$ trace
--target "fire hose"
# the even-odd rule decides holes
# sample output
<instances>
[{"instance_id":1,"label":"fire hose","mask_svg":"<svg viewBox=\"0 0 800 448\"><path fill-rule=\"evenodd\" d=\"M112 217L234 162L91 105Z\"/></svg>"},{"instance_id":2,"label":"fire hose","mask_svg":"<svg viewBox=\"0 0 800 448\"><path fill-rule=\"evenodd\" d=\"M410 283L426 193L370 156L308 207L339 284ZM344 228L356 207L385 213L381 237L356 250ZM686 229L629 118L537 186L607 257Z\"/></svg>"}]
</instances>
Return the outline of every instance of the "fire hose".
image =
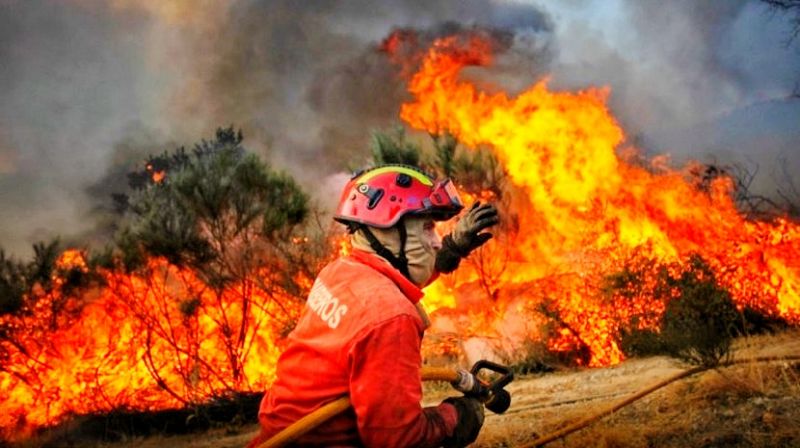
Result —
<instances>
[{"instance_id":1,"label":"fire hose","mask_svg":"<svg viewBox=\"0 0 800 448\"><path fill-rule=\"evenodd\" d=\"M482 402L486 408L497 414L503 414L510 405L511 397L504 387L513 380L513 373L510 368L485 360L481 360L474 364L470 371L465 370L439 367L422 367L421 372L422 381L445 381L451 383L455 389ZM275 448L285 446L331 418L348 409L351 405L349 397L345 396L323 406L315 411L305 416L268 440L262 443L258 448ZM480 375L483 371L489 371L500 375L491 381L483 380Z\"/></svg>"}]
</instances>

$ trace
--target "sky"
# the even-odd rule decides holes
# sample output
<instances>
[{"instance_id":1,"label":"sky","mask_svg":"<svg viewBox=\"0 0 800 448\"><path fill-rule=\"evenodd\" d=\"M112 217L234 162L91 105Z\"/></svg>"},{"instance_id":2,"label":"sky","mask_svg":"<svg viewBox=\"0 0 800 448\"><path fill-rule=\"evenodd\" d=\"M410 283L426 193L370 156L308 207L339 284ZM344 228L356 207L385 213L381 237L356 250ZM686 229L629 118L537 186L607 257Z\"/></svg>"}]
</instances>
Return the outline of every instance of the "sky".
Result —
<instances>
[{"instance_id":1,"label":"sky","mask_svg":"<svg viewBox=\"0 0 800 448\"><path fill-rule=\"evenodd\" d=\"M512 47L479 77L490 88L518 92L548 76L552 90L574 90L594 86L610 87L609 106L625 130L628 139L650 154L670 154L677 164L687 159L744 164L758 170L757 187L767 194L775 190L781 167L795 173L800 166L800 99L789 98L800 82L800 38L792 42L790 19L755 0L702 1L610 0L507 1L497 0L412 0L385 2L362 0L313 2L236 0L0 0L0 248L17 257L29 257L32 243L58 236L71 245L97 240L111 193L124 187L125 173L146 157L212 137L216 127L232 125L244 131L246 147L295 177L324 209L345 166L367 158L370 133L397 125L399 105L408 98L393 66L374 48L395 28L409 28L434 36L477 25L509 33Z\"/></svg>"}]
</instances>

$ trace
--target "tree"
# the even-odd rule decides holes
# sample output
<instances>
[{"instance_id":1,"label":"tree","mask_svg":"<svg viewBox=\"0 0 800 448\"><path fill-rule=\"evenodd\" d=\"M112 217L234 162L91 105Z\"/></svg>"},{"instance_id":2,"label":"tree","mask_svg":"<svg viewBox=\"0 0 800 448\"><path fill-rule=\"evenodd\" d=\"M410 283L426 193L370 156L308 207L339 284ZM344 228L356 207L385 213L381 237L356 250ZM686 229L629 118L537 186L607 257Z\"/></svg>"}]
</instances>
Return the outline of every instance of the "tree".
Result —
<instances>
[{"instance_id":1,"label":"tree","mask_svg":"<svg viewBox=\"0 0 800 448\"><path fill-rule=\"evenodd\" d=\"M418 166L420 161L421 153L421 146L410 142L406 138L404 127L397 126L391 133L387 132L375 132L372 136L371 148L372 158L375 165L392 164L400 164Z\"/></svg>"},{"instance_id":2,"label":"tree","mask_svg":"<svg viewBox=\"0 0 800 448\"><path fill-rule=\"evenodd\" d=\"M766 220L778 217L787 217L795 220L800 218L800 189L797 185L791 169L792 164L783 156L778 158L771 176L776 188L773 195L768 196L754 192L751 186L758 173L759 168L758 164L735 164L728 168L718 168L720 175L729 176L734 183L733 198L738 209L749 219L759 219Z\"/></svg>"},{"instance_id":3,"label":"tree","mask_svg":"<svg viewBox=\"0 0 800 448\"><path fill-rule=\"evenodd\" d=\"M778 166L776 175L778 186L776 193L780 198L780 208L785 211L786 215L794 219L800 218L800 186L797 185L796 178L790 170L791 165L785 156L779 159L777 166Z\"/></svg>"},{"instance_id":4,"label":"tree","mask_svg":"<svg viewBox=\"0 0 800 448\"><path fill-rule=\"evenodd\" d=\"M302 226L309 213L308 197L289 175L274 170L242 147L243 135L230 128L217 130L214 140L199 142L190 153L183 148L148 158L144 167L129 174L130 194L116 196L115 200L124 212L124 221L117 239L118 263L143 279L147 287L143 290L123 282L115 287L142 325L144 344L150 349L145 360L153 376L176 397L189 402L204 379L216 378L224 384L224 390L241 390L248 385L243 366L249 354L259 343L258 332L293 326L310 283L306 279L313 278L323 251L312 248ZM225 352L226 365L215 364L202 350L201 342L215 339L219 348ZM152 355L160 344L167 346L176 354L173 365L168 368ZM175 390L161 375L165 369L177 369L184 380L184 390ZM209 320L214 323L211 328L200 324Z\"/></svg>"},{"instance_id":5,"label":"tree","mask_svg":"<svg viewBox=\"0 0 800 448\"><path fill-rule=\"evenodd\" d=\"M130 219L123 231L123 238L134 238L148 254L165 257L172 263L197 269L211 285L224 286L226 282L237 278L262 261L256 257L264 245L276 246L288 238L295 226L301 223L308 213L308 197L287 174L272 171L254 155L245 153L241 145L242 135L229 129L218 129L215 140L196 145L191 156L181 147L174 153L149 158L144 169L129 174L129 183L134 192L131 196L118 197L117 201L126 203Z\"/></svg>"},{"instance_id":6,"label":"tree","mask_svg":"<svg viewBox=\"0 0 800 448\"><path fill-rule=\"evenodd\" d=\"M467 259L467 263L475 270L479 284L489 299L496 300L501 280L509 261L511 244L512 230L517 226L517 219L512 210L508 193L509 184L506 180L507 173L492 152L486 148L469 149L460 147L456 138L447 131L439 135L432 135L435 151L433 157L429 158L436 171L448 177L455 179L461 189L477 201L487 201L495 203L503 218L499 224L491 230L495 236L492 244L484 245Z\"/></svg>"},{"instance_id":7,"label":"tree","mask_svg":"<svg viewBox=\"0 0 800 448\"><path fill-rule=\"evenodd\" d=\"M0 250L0 315L17 312L23 305L24 295L27 289L25 271L23 264L7 256L4 250Z\"/></svg>"},{"instance_id":8,"label":"tree","mask_svg":"<svg viewBox=\"0 0 800 448\"><path fill-rule=\"evenodd\" d=\"M61 296L72 296L77 294L89 284L90 280L97 279L90 271L73 266L61 266L58 262L63 250L60 242L57 238L47 242L38 242L33 245L33 259L27 262L18 261L7 255L4 250L0 249L0 315L31 314L38 300L58 290ZM53 284L54 277L59 279L58 285ZM57 303L51 303L52 306L58 307Z\"/></svg>"}]
</instances>

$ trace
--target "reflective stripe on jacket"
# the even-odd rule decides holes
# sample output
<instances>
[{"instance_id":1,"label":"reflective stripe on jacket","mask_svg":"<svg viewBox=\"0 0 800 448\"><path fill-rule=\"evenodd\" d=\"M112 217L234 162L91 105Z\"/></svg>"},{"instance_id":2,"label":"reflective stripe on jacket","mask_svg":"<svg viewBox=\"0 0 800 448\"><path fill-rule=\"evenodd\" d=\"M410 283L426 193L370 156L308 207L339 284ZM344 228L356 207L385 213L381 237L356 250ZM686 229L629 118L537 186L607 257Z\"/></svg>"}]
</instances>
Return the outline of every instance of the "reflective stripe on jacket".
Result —
<instances>
[{"instance_id":1,"label":"reflective stripe on jacket","mask_svg":"<svg viewBox=\"0 0 800 448\"><path fill-rule=\"evenodd\" d=\"M259 417L263 432L249 446L254 447L314 410L344 395L350 395L352 408L328 421L296 442L299 446L436 447L454 431L458 414L450 403L428 408L421 408L420 347L424 327L415 305L424 294L381 257L355 250L351 256L341 257L324 268L313 285L302 317L290 335L287 348L278 361L276 381L262 400Z\"/></svg>"}]
</instances>

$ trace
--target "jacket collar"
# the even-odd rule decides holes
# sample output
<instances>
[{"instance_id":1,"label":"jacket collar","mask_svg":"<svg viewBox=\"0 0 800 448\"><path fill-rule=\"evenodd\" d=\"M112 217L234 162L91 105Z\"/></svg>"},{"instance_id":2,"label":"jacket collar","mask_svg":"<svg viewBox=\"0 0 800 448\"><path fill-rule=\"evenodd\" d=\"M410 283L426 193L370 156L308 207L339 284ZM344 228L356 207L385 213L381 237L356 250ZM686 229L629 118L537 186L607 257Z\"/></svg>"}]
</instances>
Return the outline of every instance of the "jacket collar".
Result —
<instances>
[{"instance_id":1,"label":"jacket collar","mask_svg":"<svg viewBox=\"0 0 800 448\"><path fill-rule=\"evenodd\" d=\"M393 281L408 299L415 305L424 296L424 292L385 260L377 255L360 250L354 249L349 256L351 258L374 269L383 274Z\"/></svg>"}]
</instances>

